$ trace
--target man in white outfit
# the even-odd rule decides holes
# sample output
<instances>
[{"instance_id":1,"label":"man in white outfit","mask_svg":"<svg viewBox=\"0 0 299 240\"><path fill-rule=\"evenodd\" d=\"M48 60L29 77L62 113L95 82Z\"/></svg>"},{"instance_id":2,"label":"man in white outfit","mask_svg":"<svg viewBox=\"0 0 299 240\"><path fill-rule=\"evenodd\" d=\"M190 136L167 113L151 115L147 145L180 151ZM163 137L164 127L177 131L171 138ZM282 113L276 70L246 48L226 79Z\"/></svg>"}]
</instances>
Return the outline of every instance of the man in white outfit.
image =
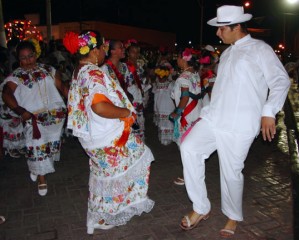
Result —
<instances>
[{"instance_id":1,"label":"man in white outfit","mask_svg":"<svg viewBox=\"0 0 299 240\"><path fill-rule=\"evenodd\" d=\"M226 44L232 45L226 49L221 56L217 76L213 90L210 105L203 108L201 112L202 120L197 123L181 145L181 154L184 170L184 176L188 195L193 204L193 211L182 219L181 226L184 230L189 230L197 226L200 221L208 218L211 209L211 205L207 195L207 191L205 183L205 160L217 149L220 165L221 195L221 205L223 214L227 216L228 220L225 226L220 232L221 236L227 238L233 235L237 226L237 222L243 220L242 206L243 186L243 177L242 170L250 147L254 139L261 131L264 140L272 141L276 132L275 116L282 108L286 98L290 84L287 73L271 47L262 41L251 38L247 31L245 22L251 19L253 15L244 13L243 7L235 6L222 6L217 9L217 17L208 21L209 25L218 27L216 35Z\"/></svg>"}]
</instances>

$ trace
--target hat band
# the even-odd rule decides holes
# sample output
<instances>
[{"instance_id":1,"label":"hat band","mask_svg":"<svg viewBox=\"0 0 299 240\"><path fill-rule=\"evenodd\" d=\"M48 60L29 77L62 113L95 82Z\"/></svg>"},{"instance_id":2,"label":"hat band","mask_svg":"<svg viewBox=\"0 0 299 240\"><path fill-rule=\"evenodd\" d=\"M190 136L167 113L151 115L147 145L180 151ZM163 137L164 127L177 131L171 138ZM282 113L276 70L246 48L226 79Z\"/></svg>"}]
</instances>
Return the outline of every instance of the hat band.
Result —
<instances>
[{"instance_id":1,"label":"hat band","mask_svg":"<svg viewBox=\"0 0 299 240\"><path fill-rule=\"evenodd\" d=\"M231 23L231 21L227 22L223 22L217 21L218 24L224 24Z\"/></svg>"}]
</instances>

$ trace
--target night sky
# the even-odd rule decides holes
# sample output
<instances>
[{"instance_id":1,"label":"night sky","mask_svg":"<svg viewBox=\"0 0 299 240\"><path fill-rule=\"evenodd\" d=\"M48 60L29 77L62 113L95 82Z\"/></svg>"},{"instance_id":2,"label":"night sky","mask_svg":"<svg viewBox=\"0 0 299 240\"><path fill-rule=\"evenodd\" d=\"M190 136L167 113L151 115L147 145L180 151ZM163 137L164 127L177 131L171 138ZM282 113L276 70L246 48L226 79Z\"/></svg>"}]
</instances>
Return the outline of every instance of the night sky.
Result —
<instances>
[{"instance_id":1,"label":"night sky","mask_svg":"<svg viewBox=\"0 0 299 240\"><path fill-rule=\"evenodd\" d=\"M177 33L177 37L178 43L186 43L190 41L195 44L200 42L200 8L198 2L201 0L106 0L51 0L52 6L52 24L56 24L60 22L96 20L148 28ZM283 12L291 12L297 15L287 16L288 24L287 31L294 31L298 28L298 12L299 6L286 9L282 4L284 0L251 0L251 7L244 10L252 14L257 18L250 22L249 27L268 28L273 29L271 38L266 40L272 45L282 40L283 18ZM24 19L24 14L33 13L40 13L40 25L46 25L46 0L2 0L4 18L4 22L14 19ZM206 21L216 16L216 7L226 4L242 5L246 0L204 0L204 13L203 17L204 21L204 25L203 43L207 43L214 44L218 43L218 38L215 36L216 28L207 25ZM297 21L297 24L292 23Z\"/></svg>"}]
</instances>

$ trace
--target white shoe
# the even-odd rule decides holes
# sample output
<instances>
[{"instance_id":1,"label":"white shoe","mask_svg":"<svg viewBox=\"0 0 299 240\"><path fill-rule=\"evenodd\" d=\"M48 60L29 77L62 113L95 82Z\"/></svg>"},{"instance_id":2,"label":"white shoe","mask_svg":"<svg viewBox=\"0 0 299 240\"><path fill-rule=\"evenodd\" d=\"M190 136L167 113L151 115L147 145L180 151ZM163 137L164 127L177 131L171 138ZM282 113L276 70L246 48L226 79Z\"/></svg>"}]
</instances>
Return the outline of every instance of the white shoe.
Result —
<instances>
[{"instance_id":1,"label":"white shoe","mask_svg":"<svg viewBox=\"0 0 299 240\"><path fill-rule=\"evenodd\" d=\"M88 226L87 229L87 234L92 234L94 233L94 229L108 230L114 228L112 227L116 227L114 225L102 224L97 223L93 225L93 227Z\"/></svg>"},{"instance_id":2,"label":"white shoe","mask_svg":"<svg viewBox=\"0 0 299 240\"><path fill-rule=\"evenodd\" d=\"M47 184L45 183L39 183L38 186L38 192L40 196L45 196L47 193Z\"/></svg>"},{"instance_id":3,"label":"white shoe","mask_svg":"<svg viewBox=\"0 0 299 240\"><path fill-rule=\"evenodd\" d=\"M30 172L30 177L33 182L36 182L38 175L36 175Z\"/></svg>"}]
</instances>

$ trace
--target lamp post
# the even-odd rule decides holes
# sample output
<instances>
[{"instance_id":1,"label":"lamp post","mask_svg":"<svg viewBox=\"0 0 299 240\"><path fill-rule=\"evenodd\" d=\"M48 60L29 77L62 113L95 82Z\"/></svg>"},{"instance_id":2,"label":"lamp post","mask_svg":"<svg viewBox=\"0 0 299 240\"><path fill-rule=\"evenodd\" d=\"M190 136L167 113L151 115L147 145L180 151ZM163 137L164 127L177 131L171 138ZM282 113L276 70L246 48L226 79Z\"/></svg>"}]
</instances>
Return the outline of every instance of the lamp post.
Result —
<instances>
[{"instance_id":1,"label":"lamp post","mask_svg":"<svg viewBox=\"0 0 299 240\"><path fill-rule=\"evenodd\" d=\"M288 47L288 43L286 37L286 24L287 26L286 21L287 21L286 16L289 15L297 15L293 13L284 12L283 15L283 43L284 47L283 58L284 62L286 60L285 57L285 55L287 51ZM285 11L287 6L288 5L293 5L299 2L299 0L285 0L285 4L286 2L284 9L285 7Z\"/></svg>"},{"instance_id":2,"label":"lamp post","mask_svg":"<svg viewBox=\"0 0 299 240\"><path fill-rule=\"evenodd\" d=\"M0 45L1 47L5 47L5 48L7 47L6 42L6 38L4 26L3 15L2 0L0 0Z\"/></svg>"},{"instance_id":3,"label":"lamp post","mask_svg":"<svg viewBox=\"0 0 299 240\"><path fill-rule=\"evenodd\" d=\"M197 0L198 3L200 8L200 47L202 47L203 35L202 37L203 33L203 21L204 5L204 0Z\"/></svg>"},{"instance_id":4,"label":"lamp post","mask_svg":"<svg viewBox=\"0 0 299 240\"><path fill-rule=\"evenodd\" d=\"M46 19L47 25L47 36L48 44L51 40L52 36L52 26L51 11L51 0L46 0L46 13L47 11L46 17L47 21Z\"/></svg>"}]
</instances>

